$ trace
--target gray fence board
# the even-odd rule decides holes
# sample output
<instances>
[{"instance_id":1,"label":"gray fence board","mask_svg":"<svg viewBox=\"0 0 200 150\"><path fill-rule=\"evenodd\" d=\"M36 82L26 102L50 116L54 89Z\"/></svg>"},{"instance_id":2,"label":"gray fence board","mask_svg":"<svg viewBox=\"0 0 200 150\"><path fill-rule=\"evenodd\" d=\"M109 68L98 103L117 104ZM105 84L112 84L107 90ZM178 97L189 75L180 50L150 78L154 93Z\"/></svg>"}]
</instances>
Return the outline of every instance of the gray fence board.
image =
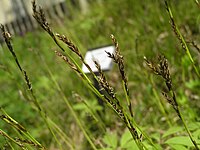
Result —
<instances>
[{"instance_id":1,"label":"gray fence board","mask_svg":"<svg viewBox=\"0 0 200 150\"><path fill-rule=\"evenodd\" d=\"M20 35L32 30L36 28L38 26L37 25L33 17L32 16L32 0L0 0L0 23L5 25L7 29L11 34L15 34ZM67 9L65 2L65 0L37 0L37 3L38 5L43 7L45 9L44 10L48 11L49 17L50 18L58 18L63 18L66 14L66 10L63 9Z\"/></svg>"}]
</instances>

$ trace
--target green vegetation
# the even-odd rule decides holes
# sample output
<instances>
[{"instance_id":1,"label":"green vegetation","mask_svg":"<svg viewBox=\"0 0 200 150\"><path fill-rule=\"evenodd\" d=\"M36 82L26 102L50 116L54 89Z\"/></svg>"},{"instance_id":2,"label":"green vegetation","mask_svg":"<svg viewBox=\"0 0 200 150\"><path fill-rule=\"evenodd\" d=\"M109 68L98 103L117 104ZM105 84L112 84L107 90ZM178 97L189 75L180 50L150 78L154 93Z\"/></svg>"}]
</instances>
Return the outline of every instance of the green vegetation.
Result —
<instances>
[{"instance_id":1,"label":"green vegetation","mask_svg":"<svg viewBox=\"0 0 200 150\"><path fill-rule=\"evenodd\" d=\"M172 149L179 150L200 148L200 79L199 75L200 69L200 58L199 42L200 24L199 1L172 1L168 5L167 1L149 0L150 1L129 0L121 1L117 0L107 1L91 1L88 11L83 15L80 10L70 5L68 10L73 11L70 18L65 18L65 22L56 22L52 20L46 20L50 24L46 24L45 18L42 12L37 10L34 4L34 16L42 28L32 33L28 33L23 37L13 37L10 42L10 35L2 28L6 42L0 50L0 149L7 149L99 149L103 150L122 149L130 150L141 149ZM108 53L115 63L112 71L102 73L98 62L96 65L100 73L98 78L93 73L85 75L80 68L84 62L83 57L87 49L108 44L114 44L117 52L113 55ZM103 96L92 84L93 78L97 78L104 92ZM104 108L98 104L96 96L102 98L105 103Z\"/></svg>"}]
</instances>

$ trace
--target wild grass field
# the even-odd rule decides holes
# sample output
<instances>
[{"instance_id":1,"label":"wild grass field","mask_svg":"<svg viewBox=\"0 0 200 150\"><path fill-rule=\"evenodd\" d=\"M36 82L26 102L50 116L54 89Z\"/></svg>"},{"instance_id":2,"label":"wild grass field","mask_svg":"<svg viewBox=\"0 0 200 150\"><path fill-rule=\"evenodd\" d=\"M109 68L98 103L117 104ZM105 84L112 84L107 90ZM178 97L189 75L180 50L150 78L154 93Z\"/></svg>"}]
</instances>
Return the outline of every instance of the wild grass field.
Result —
<instances>
[{"instance_id":1,"label":"wild grass field","mask_svg":"<svg viewBox=\"0 0 200 150\"><path fill-rule=\"evenodd\" d=\"M44 17L40 11L35 10L35 18L44 29L40 28L23 36L12 36L12 41L5 30L4 38L11 42L16 58L4 42L0 50L0 106L1 110L0 131L0 149L48 149L52 150L61 149L87 150L91 149L108 150L117 150L158 149L173 150L200 149L200 143L200 45L200 5L198 0L184 0L168 1L150 0L146 1L132 0L90 1L87 11L83 13L80 9L72 5L68 6L71 16L70 18L47 20L49 24L45 24ZM111 44L115 46L117 53L110 56L115 62L112 70L102 73L97 77L92 74L83 74L79 68L84 63L80 56L84 56L88 49ZM101 86L104 94L94 88L92 84L95 76ZM97 96L105 100L103 107L98 104ZM54 35L59 45L53 40ZM65 52L58 47L63 47Z\"/></svg>"}]
</instances>

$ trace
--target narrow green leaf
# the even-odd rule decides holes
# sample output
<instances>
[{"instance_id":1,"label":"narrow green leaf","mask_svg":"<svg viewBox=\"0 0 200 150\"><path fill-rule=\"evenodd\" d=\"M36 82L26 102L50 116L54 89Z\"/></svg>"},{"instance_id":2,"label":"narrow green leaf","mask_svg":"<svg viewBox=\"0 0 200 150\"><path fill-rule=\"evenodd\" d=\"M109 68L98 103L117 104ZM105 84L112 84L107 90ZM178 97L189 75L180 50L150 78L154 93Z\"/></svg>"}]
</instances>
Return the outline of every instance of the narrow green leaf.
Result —
<instances>
[{"instance_id":1,"label":"narrow green leaf","mask_svg":"<svg viewBox=\"0 0 200 150\"><path fill-rule=\"evenodd\" d=\"M200 123L198 123L192 122L194 123L189 123L188 126L189 130L191 131L195 130L200 129Z\"/></svg>"},{"instance_id":2,"label":"narrow green leaf","mask_svg":"<svg viewBox=\"0 0 200 150\"><path fill-rule=\"evenodd\" d=\"M169 144L171 148L173 148L175 150L188 150L185 146L181 145L171 144Z\"/></svg>"},{"instance_id":3,"label":"narrow green leaf","mask_svg":"<svg viewBox=\"0 0 200 150\"><path fill-rule=\"evenodd\" d=\"M129 131L128 130L124 130L126 131L124 132L120 141L120 146L123 147L132 139L132 137Z\"/></svg>"},{"instance_id":4,"label":"narrow green leaf","mask_svg":"<svg viewBox=\"0 0 200 150\"><path fill-rule=\"evenodd\" d=\"M176 126L169 128L163 135L162 137L164 138L170 135L174 134L183 130L183 128L178 126Z\"/></svg>"},{"instance_id":5,"label":"narrow green leaf","mask_svg":"<svg viewBox=\"0 0 200 150\"><path fill-rule=\"evenodd\" d=\"M185 136L178 136L180 137L175 137L171 138L164 142L167 144L172 144L183 145L188 146L190 146L188 147L193 146L193 144L190 139L189 137Z\"/></svg>"},{"instance_id":6,"label":"narrow green leaf","mask_svg":"<svg viewBox=\"0 0 200 150\"><path fill-rule=\"evenodd\" d=\"M115 133L109 133L111 132L108 133L104 136L103 141L106 145L107 143L107 146L113 148L117 148L117 134Z\"/></svg>"},{"instance_id":7,"label":"narrow green leaf","mask_svg":"<svg viewBox=\"0 0 200 150\"><path fill-rule=\"evenodd\" d=\"M131 150L139 150L138 146L137 145L134 140L129 141L126 145L123 146L125 147L121 147L122 149Z\"/></svg>"}]
</instances>

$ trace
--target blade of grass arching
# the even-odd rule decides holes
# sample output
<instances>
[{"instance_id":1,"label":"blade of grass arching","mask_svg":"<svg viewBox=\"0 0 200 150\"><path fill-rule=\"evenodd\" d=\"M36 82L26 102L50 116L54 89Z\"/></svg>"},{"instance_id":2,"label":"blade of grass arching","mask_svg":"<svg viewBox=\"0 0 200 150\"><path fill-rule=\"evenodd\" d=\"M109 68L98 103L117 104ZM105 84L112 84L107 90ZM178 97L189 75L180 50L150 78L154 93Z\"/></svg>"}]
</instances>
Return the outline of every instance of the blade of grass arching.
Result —
<instances>
[{"instance_id":1,"label":"blade of grass arching","mask_svg":"<svg viewBox=\"0 0 200 150\"><path fill-rule=\"evenodd\" d=\"M32 98L33 102L37 109L37 110L45 123L47 126L49 130L53 136L55 140L59 146L61 150L62 150L62 148L61 144L57 138L55 134L51 128L51 127L48 123L46 119L46 115L42 109L42 108L39 103L33 91L31 82L30 81L26 71L24 70L20 64L19 59L18 61L17 55L16 55L11 43L11 37L10 33L6 31L4 26L2 24L0 27L2 31L2 34L4 38L6 44L15 61L15 62L17 65L17 66L22 74L24 80L26 84L28 90Z\"/></svg>"},{"instance_id":2,"label":"blade of grass arching","mask_svg":"<svg viewBox=\"0 0 200 150\"><path fill-rule=\"evenodd\" d=\"M78 125L82 131L85 137L88 141L94 150L98 150L97 149L90 137L84 128L79 118L78 117L78 116L69 102L66 97L64 93L54 77L51 71L48 66L44 60L42 56L40 56L40 57L46 68L50 76L56 87L58 91L61 95L65 103L69 109Z\"/></svg>"},{"instance_id":3,"label":"blade of grass arching","mask_svg":"<svg viewBox=\"0 0 200 150\"><path fill-rule=\"evenodd\" d=\"M171 122L166 112L166 110L163 103L159 97L157 92L155 88L154 82L152 78L152 75L150 75L150 81L152 85L152 90L156 100L158 102L158 106L160 110L163 114L164 115L169 126L170 128L172 126Z\"/></svg>"},{"instance_id":4,"label":"blade of grass arching","mask_svg":"<svg viewBox=\"0 0 200 150\"><path fill-rule=\"evenodd\" d=\"M12 128L14 129L16 134L17 134L18 137L17 138L26 140L25 139L24 137L23 134L20 133L22 132L19 132L16 128ZM29 149L34 149L30 146L32 145L27 145L26 143L26 148ZM37 146L36 144L35 146ZM25 135L25 137L26 137L26 136ZM31 141L31 140L30 139L30 141Z\"/></svg>"},{"instance_id":5,"label":"blade of grass arching","mask_svg":"<svg viewBox=\"0 0 200 150\"><path fill-rule=\"evenodd\" d=\"M98 124L102 130L103 131L107 130L106 129L105 125L102 120L99 116L99 115L95 113L97 112L94 112L92 108L91 108L87 102L88 101L83 100L83 102L88 109L90 113L96 122L100 124Z\"/></svg>"},{"instance_id":6,"label":"blade of grass arching","mask_svg":"<svg viewBox=\"0 0 200 150\"><path fill-rule=\"evenodd\" d=\"M34 143L36 144L34 145L37 145L42 148L43 147L36 139L32 137L30 133L20 124L15 120L8 115L3 108L0 108L0 110L4 115L2 118L3 120L9 124L14 128L20 133L21 133Z\"/></svg>"},{"instance_id":7,"label":"blade of grass arching","mask_svg":"<svg viewBox=\"0 0 200 150\"><path fill-rule=\"evenodd\" d=\"M117 111L111 106L113 105L110 105L102 94L96 89L91 81L87 76L82 70L80 66L77 63L70 55L66 53L69 58L74 64L77 68L78 71L81 75L82 80L83 78L83 83L92 91L105 102L106 102L111 109L113 109L116 114L119 115ZM96 75L92 72L90 67L87 66L87 63L86 65L92 74L95 79L97 79ZM60 46L58 47L62 48L60 49L65 52L64 48L58 43L58 41L55 43ZM60 91L61 91L60 87L58 86L60 85L56 85L59 90ZM141 149L142 149L140 145L139 147ZM127 116L126 113L125 116ZM85 63L84 61L83 63ZM70 46L71 48L71 45ZM67 102L68 104L68 101ZM151 144L151 141L150 142Z\"/></svg>"},{"instance_id":8,"label":"blade of grass arching","mask_svg":"<svg viewBox=\"0 0 200 150\"><path fill-rule=\"evenodd\" d=\"M7 133L0 129L0 135L1 135L11 141L22 149L25 150L26 150L26 149L23 144L22 144L18 142L7 134Z\"/></svg>"},{"instance_id":9,"label":"blade of grass arching","mask_svg":"<svg viewBox=\"0 0 200 150\"><path fill-rule=\"evenodd\" d=\"M128 86L128 81L125 70L124 63L124 59L122 55L121 54L118 42L114 35L112 34L111 33L110 38L111 38L113 43L115 47L115 52L116 53L112 54L108 52L107 51L108 57L112 58L115 63L117 64L118 68L119 71L121 76L122 82L122 84L124 91L128 106L129 112L132 118L133 116L132 105L130 99L129 91Z\"/></svg>"},{"instance_id":10,"label":"blade of grass arching","mask_svg":"<svg viewBox=\"0 0 200 150\"><path fill-rule=\"evenodd\" d=\"M200 78L200 74L198 69L195 65L195 63L192 57L189 49L184 38L183 37L176 24L171 10L168 4L167 0L165 0L165 3L168 14L171 21L171 25L174 32L176 36L180 42L182 47L185 51L195 71L198 77Z\"/></svg>"},{"instance_id":11,"label":"blade of grass arching","mask_svg":"<svg viewBox=\"0 0 200 150\"><path fill-rule=\"evenodd\" d=\"M158 150L157 146L156 146L148 135L138 126L134 119L131 120L131 121L133 124L141 133L147 140L149 143L150 141L150 143L154 148L154 149Z\"/></svg>"},{"instance_id":12,"label":"blade of grass arching","mask_svg":"<svg viewBox=\"0 0 200 150\"><path fill-rule=\"evenodd\" d=\"M25 139L23 135L25 135L21 133L23 133L22 130L19 129L22 128L23 130L24 127L20 125L19 124L18 122L13 119L6 113L4 109L0 107L0 111L1 111L3 115L0 116L0 118L11 126L17 135L17 138L21 139ZM26 148L31 149L32 149L30 145L27 145ZM15 141L18 142L19 144L19 141ZM23 145L22 142L21 144ZM17 127L18 126L20 127Z\"/></svg>"},{"instance_id":13,"label":"blade of grass arching","mask_svg":"<svg viewBox=\"0 0 200 150\"><path fill-rule=\"evenodd\" d=\"M189 129L188 128L188 127L185 121L184 117L183 117L181 112L179 106L178 107L179 116L183 124L185 129L189 136L189 137L196 149L196 150L200 150L200 148L198 146L196 141L193 137Z\"/></svg>"},{"instance_id":14,"label":"blade of grass arching","mask_svg":"<svg viewBox=\"0 0 200 150\"><path fill-rule=\"evenodd\" d=\"M15 150L11 143L7 140L9 139L5 139L7 144L8 146L9 144L9 147L13 150Z\"/></svg>"},{"instance_id":15,"label":"blade of grass arching","mask_svg":"<svg viewBox=\"0 0 200 150\"><path fill-rule=\"evenodd\" d=\"M52 124L53 128L54 126L54 129L57 133L63 140L70 148L72 150L76 150L74 149L75 145L73 143L72 145L70 138L63 132L65 131L62 131L58 125L51 120L52 119L47 118L49 123Z\"/></svg>"},{"instance_id":16,"label":"blade of grass arching","mask_svg":"<svg viewBox=\"0 0 200 150\"><path fill-rule=\"evenodd\" d=\"M84 128L79 118L78 117L78 116L74 110L73 109L73 108L67 99L62 90L53 76L51 76L53 81L54 81L54 83L56 86L58 90L62 96L64 101L72 114L76 121L83 133L86 138L94 150L98 150L97 149L90 137Z\"/></svg>"},{"instance_id":17,"label":"blade of grass arching","mask_svg":"<svg viewBox=\"0 0 200 150\"><path fill-rule=\"evenodd\" d=\"M57 54L63 58L64 58L65 62L67 60L68 65L69 65L74 68L71 69L75 70L82 77L84 84L86 84L90 89L92 91L108 104L108 106L110 106L125 123L127 126L128 127L127 121L121 118L124 118L123 114L122 114L116 110L116 108L110 104L107 100L104 95L100 95L102 94L95 88L90 80L82 70L75 60L68 54L67 53L68 58L65 56L56 51ZM33 15L34 17L40 25L50 36L58 47L64 52L65 52L65 49L60 45L55 36L47 21L43 10L40 8L38 12L37 7L35 1L33 1ZM89 65L84 62L84 59L80 53L80 52L76 46L67 38L65 36L61 36L58 34L57 33L58 38L68 45L68 49L69 47L72 51L76 53L81 60L86 66L90 71L96 80L97 78L95 74L94 74L89 66ZM71 110L73 114L74 113L75 113L71 107L65 96L62 91L60 87L57 83L53 77L53 81L54 80L59 92L62 94L65 102ZM93 148L93 143L91 143L90 137L87 137L88 136L85 131L84 129L83 132L88 140L92 145ZM77 120L77 123L80 124L81 129L82 127L80 123L79 120ZM69 60L73 62L72 63L70 62L69 64ZM124 115L128 117L125 113ZM78 119L78 118L75 117L75 119ZM134 133L131 134L134 136ZM140 146L139 148L141 149Z\"/></svg>"},{"instance_id":18,"label":"blade of grass arching","mask_svg":"<svg viewBox=\"0 0 200 150\"><path fill-rule=\"evenodd\" d=\"M94 94L95 94L100 98L114 111L119 117L120 119L121 117L117 111L113 107L110 103L108 103L104 95L101 94L93 85L94 84L89 84L92 82L88 82L87 78L88 79L86 75L85 74L86 78L83 78L83 81L86 86L89 87L90 90L94 92ZM130 123L128 118L129 118L127 114L123 111L124 113L124 117L125 115L126 122L124 122L127 126L130 132L133 137L133 138L135 141L139 149L143 150L143 147L145 147L141 141L136 139L134 134L131 129L131 125L128 123ZM80 70L81 72L83 71L81 70Z\"/></svg>"},{"instance_id":19,"label":"blade of grass arching","mask_svg":"<svg viewBox=\"0 0 200 150\"><path fill-rule=\"evenodd\" d=\"M186 129L190 139L197 150L199 150L197 143L193 138L189 130L188 129L183 117L180 110L178 101L177 100L175 90L174 92L173 87L171 75L169 70L169 66L168 61L165 57L164 55L159 55L157 59L158 63L156 64L153 63L145 58L146 63L150 69L154 72L154 74L162 77L167 88L167 93L163 91L162 90L162 94L170 105L172 106L179 118L182 122L184 125L184 126Z\"/></svg>"},{"instance_id":20,"label":"blade of grass arching","mask_svg":"<svg viewBox=\"0 0 200 150\"><path fill-rule=\"evenodd\" d=\"M196 4L200 7L200 4L198 0L194 0Z\"/></svg>"},{"instance_id":21,"label":"blade of grass arching","mask_svg":"<svg viewBox=\"0 0 200 150\"><path fill-rule=\"evenodd\" d=\"M113 106L109 103L107 101L104 95L101 94L94 86L90 80L87 76L82 70L75 60L72 57L72 60L77 68L78 69L78 73L81 73L81 76L84 84L99 97L112 109L113 109L116 114L121 118L120 114L117 112L115 108L113 108ZM141 145L142 143L139 141L140 142L139 145L136 139L136 143L138 146L138 148L143 149ZM88 67L88 68L90 71L90 72L95 76L93 77L97 79L96 75L90 70L92 69ZM129 125L129 121L127 121L125 123L129 129L129 127L132 127ZM128 118L128 115L123 111L124 113L124 115L126 119L127 120L130 120L126 118ZM134 133L131 132L133 136L133 137L135 140ZM151 143L152 143L152 141L148 141ZM71 57L70 55L69 57ZM132 131L131 129L130 131ZM148 138L147 140L149 140Z\"/></svg>"},{"instance_id":22,"label":"blade of grass arching","mask_svg":"<svg viewBox=\"0 0 200 150\"><path fill-rule=\"evenodd\" d=\"M81 77L83 82L91 91L105 102L110 108L114 110L114 111L121 119L120 113L119 115L119 111L118 113L115 108L113 108L113 106L109 103L107 101L104 95L101 94L94 86L91 81L87 76L82 70L75 60L72 57L72 60L77 68L79 74L81 74ZM142 144L140 141L139 145L136 139L136 144L137 144L139 149L143 149L141 145ZM98 79L97 78L96 76L91 70L91 68L88 68L94 76L94 78ZM123 114L125 115L125 118L129 117L128 116L127 114ZM135 139L134 134L133 132L132 134L134 139ZM129 124L125 123L127 126L128 128L128 125ZM130 131L132 131L131 129Z\"/></svg>"}]
</instances>

